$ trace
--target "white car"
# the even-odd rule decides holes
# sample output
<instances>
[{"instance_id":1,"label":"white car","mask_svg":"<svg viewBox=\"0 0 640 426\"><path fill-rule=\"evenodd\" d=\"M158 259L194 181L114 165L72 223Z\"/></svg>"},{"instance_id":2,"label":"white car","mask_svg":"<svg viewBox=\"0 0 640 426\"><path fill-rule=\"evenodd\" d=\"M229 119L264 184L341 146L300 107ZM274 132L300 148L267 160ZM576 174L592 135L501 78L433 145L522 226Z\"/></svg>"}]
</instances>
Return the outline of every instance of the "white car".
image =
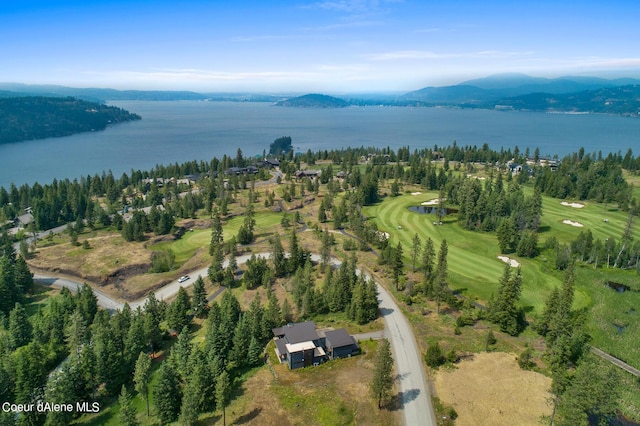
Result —
<instances>
[{"instance_id":1,"label":"white car","mask_svg":"<svg viewBox=\"0 0 640 426\"><path fill-rule=\"evenodd\" d=\"M190 279L189 275L186 275L179 278L178 283L182 283L188 281Z\"/></svg>"}]
</instances>

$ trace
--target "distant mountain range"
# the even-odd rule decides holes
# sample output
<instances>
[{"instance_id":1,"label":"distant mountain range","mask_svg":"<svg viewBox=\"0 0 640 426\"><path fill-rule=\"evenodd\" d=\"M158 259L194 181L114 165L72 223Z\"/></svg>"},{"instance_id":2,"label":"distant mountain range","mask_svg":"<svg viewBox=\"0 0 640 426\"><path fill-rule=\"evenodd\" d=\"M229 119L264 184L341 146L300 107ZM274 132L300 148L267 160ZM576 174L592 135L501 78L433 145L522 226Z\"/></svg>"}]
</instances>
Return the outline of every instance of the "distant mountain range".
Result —
<instances>
[{"instance_id":1,"label":"distant mountain range","mask_svg":"<svg viewBox=\"0 0 640 426\"><path fill-rule=\"evenodd\" d=\"M401 98L405 100L412 100L426 102L432 104L457 105L464 104L477 105L485 107L491 104L502 104L501 100L509 98L537 93L543 93L556 95L574 93L633 85L640 85L640 80L628 78L610 80L593 77L569 76L552 79L531 77L524 74L497 74L484 78L466 81L457 85L438 87L427 87L405 94Z\"/></svg>"},{"instance_id":2,"label":"distant mountain range","mask_svg":"<svg viewBox=\"0 0 640 426\"><path fill-rule=\"evenodd\" d=\"M69 96L92 101L117 101L124 100L157 101L189 100L270 102L279 106L313 108L342 108L348 106L386 105L401 106L442 106L468 108L505 109L580 113L602 113L638 116L640 112L640 80L631 78L607 79L594 77L568 76L550 79L512 73L494 75L484 78L469 80L456 85L437 87L427 87L399 95L352 95L336 97L323 94L309 94L301 96L291 96L260 94L219 93L211 94L186 91L148 91L89 88L74 88L50 85L28 85L12 83L0 83L0 97L33 96Z\"/></svg>"}]
</instances>

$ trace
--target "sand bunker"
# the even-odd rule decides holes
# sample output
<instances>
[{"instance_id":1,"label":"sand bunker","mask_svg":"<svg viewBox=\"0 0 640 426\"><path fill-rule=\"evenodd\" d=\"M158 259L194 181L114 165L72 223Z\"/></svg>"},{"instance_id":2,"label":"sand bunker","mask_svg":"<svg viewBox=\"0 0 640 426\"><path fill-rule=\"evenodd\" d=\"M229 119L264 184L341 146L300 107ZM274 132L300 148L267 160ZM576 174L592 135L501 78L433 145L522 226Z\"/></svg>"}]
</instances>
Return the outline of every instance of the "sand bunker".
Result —
<instances>
[{"instance_id":1,"label":"sand bunker","mask_svg":"<svg viewBox=\"0 0 640 426\"><path fill-rule=\"evenodd\" d=\"M435 198L425 202L422 202L421 205L426 205L424 206L431 205L437 205L440 203L440 199L439 198ZM444 198L443 197L442 202L446 201L446 198Z\"/></svg>"},{"instance_id":2,"label":"sand bunker","mask_svg":"<svg viewBox=\"0 0 640 426\"><path fill-rule=\"evenodd\" d=\"M472 425L539 425L541 416L550 414L551 410L547 402L548 390L551 386L551 379L539 373L522 370L518 367L515 355L497 352L475 354L472 360L460 362L455 370L439 370L434 381L438 397L447 404L452 404L459 416L455 422L457 426Z\"/></svg>"},{"instance_id":3,"label":"sand bunker","mask_svg":"<svg viewBox=\"0 0 640 426\"><path fill-rule=\"evenodd\" d=\"M411 195L419 195L423 193L420 192L412 192Z\"/></svg>"},{"instance_id":4,"label":"sand bunker","mask_svg":"<svg viewBox=\"0 0 640 426\"><path fill-rule=\"evenodd\" d=\"M516 260L505 256L498 256L496 257L506 263L508 263L513 267L520 267L520 263Z\"/></svg>"},{"instance_id":5,"label":"sand bunker","mask_svg":"<svg viewBox=\"0 0 640 426\"><path fill-rule=\"evenodd\" d=\"M569 220L563 220L563 223L566 224L576 227L583 227L584 225L578 222L573 221Z\"/></svg>"},{"instance_id":6,"label":"sand bunker","mask_svg":"<svg viewBox=\"0 0 640 426\"><path fill-rule=\"evenodd\" d=\"M578 203L571 203L563 201L562 203L561 201L561 205L566 206L572 207L575 208L583 208L584 206L584 204Z\"/></svg>"}]
</instances>

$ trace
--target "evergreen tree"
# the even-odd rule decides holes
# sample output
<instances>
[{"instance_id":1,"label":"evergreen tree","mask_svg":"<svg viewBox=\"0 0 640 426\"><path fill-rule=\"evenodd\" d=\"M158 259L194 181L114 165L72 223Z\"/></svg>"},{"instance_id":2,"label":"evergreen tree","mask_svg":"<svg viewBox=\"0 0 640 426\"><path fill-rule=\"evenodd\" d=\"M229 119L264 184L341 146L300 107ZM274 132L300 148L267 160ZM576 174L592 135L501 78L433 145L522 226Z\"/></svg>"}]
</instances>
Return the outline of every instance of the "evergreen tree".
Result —
<instances>
[{"instance_id":1,"label":"evergreen tree","mask_svg":"<svg viewBox=\"0 0 640 426\"><path fill-rule=\"evenodd\" d=\"M434 268L434 261L436 253L433 241L429 236L426 241L425 246L422 252L422 270L424 274L425 281L430 280L433 274Z\"/></svg>"},{"instance_id":2,"label":"evergreen tree","mask_svg":"<svg viewBox=\"0 0 640 426\"><path fill-rule=\"evenodd\" d=\"M399 242L395 249L394 254L392 266L394 282L398 291L399 288L400 278L402 275L402 271L404 266L403 255L403 248L401 242Z\"/></svg>"},{"instance_id":3,"label":"evergreen tree","mask_svg":"<svg viewBox=\"0 0 640 426\"><path fill-rule=\"evenodd\" d=\"M200 275L193 284L193 291L191 307L193 313L198 317L202 317L206 314L208 301L207 300L205 286L204 281Z\"/></svg>"},{"instance_id":4,"label":"evergreen tree","mask_svg":"<svg viewBox=\"0 0 640 426\"><path fill-rule=\"evenodd\" d=\"M191 304L186 290L182 287L180 287L176 299L172 302L167 311L167 324L170 329L176 330L180 330L189 325L190 321L189 316L189 312Z\"/></svg>"},{"instance_id":5,"label":"evergreen tree","mask_svg":"<svg viewBox=\"0 0 640 426\"><path fill-rule=\"evenodd\" d=\"M25 309L20 303L15 303L14 307L9 314L9 341L11 349L15 349L28 344L31 340L32 336L32 327L30 323Z\"/></svg>"},{"instance_id":6,"label":"evergreen tree","mask_svg":"<svg viewBox=\"0 0 640 426\"><path fill-rule=\"evenodd\" d=\"M151 372L151 361L148 355L141 351L135 365L134 377L135 389L138 393L146 402L147 416L149 416L149 383Z\"/></svg>"},{"instance_id":7,"label":"evergreen tree","mask_svg":"<svg viewBox=\"0 0 640 426\"><path fill-rule=\"evenodd\" d=\"M412 268L414 272L416 269L416 261L421 251L421 241L417 233L415 233L412 242L411 254L412 258Z\"/></svg>"},{"instance_id":8,"label":"evergreen tree","mask_svg":"<svg viewBox=\"0 0 640 426\"><path fill-rule=\"evenodd\" d=\"M372 397L377 400L378 408L382 409L382 403L387 400L393 386L393 378L391 373L393 366L393 358L391 353L390 342L386 339L381 339L378 343L378 347L374 363L374 373L370 388Z\"/></svg>"},{"instance_id":9,"label":"evergreen tree","mask_svg":"<svg viewBox=\"0 0 640 426\"><path fill-rule=\"evenodd\" d=\"M73 364L73 360L70 359L67 363L63 364L59 370L54 370L47 382L45 393L45 400L50 403L58 403L62 401L75 401L84 396L79 394L76 387L79 383L78 371ZM69 412L64 410L52 410L46 413L46 424L51 425L70 424L73 417L73 412Z\"/></svg>"},{"instance_id":10,"label":"evergreen tree","mask_svg":"<svg viewBox=\"0 0 640 426\"><path fill-rule=\"evenodd\" d=\"M438 342L433 342L435 343L429 345L426 352L425 359L426 363L429 367L436 368L443 364L445 360L445 358L441 348Z\"/></svg>"},{"instance_id":11,"label":"evergreen tree","mask_svg":"<svg viewBox=\"0 0 640 426\"><path fill-rule=\"evenodd\" d=\"M118 415L118 421L120 425L127 426L137 426L141 423L136 419L136 409L132 402L132 398L125 385L123 385L121 391L118 401L120 408Z\"/></svg>"},{"instance_id":12,"label":"evergreen tree","mask_svg":"<svg viewBox=\"0 0 640 426\"><path fill-rule=\"evenodd\" d=\"M513 279L511 276L511 266L507 264L501 279L497 297L490 306L489 310L492 321L499 325L502 332L515 336L519 333L524 325L524 315L521 309L516 308L516 304L520 297L522 285L522 277L519 267Z\"/></svg>"},{"instance_id":13,"label":"evergreen tree","mask_svg":"<svg viewBox=\"0 0 640 426\"><path fill-rule=\"evenodd\" d=\"M33 289L34 282L33 278L33 274L29 269L24 257L22 255L17 257L16 261L13 267L15 286L16 290L18 294L23 295L30 293Z\"/></svg>"},{"instance_id":14,"label":"evergreen tree","mask_svg":"<svg viewBox=\"0 0 640 426\"><path fill-rule=\"evenodd\" d=\"M610 365L604 366L592 357L588 356L580 362L574 373L567 390L562 394L557 407L556 417L553 422L558 425L564 425L593 424L592 419L597 419L599 424L610 424L611 420L617 418L619 395L620 397L620 377L614 366Z\"/></svg>"},{"instance_id":15,"label":"evergreen tree","mask_svg":"<svg viewBox=\"0 0 640 426\"><path fill-rule=\"evenodd\" d=\"M196 426L200 411L200 396L201 389L195 384L197 383L188 382L184 388L184 394L182 400L180 417L179 418L179 423L184 426Z\"/></svg>"},{"instance_id":16,"label":"evergreen tree","mask_svg":"<svg viewBox=\"0 0 640 426\"><path fill-rule=\"evenodd\" d=\"M231 386L230 380L227 372L223 371L217 378L215 391L217 408L223 412L223 425L226 426L226 407L228 404L230 396Z\"/></svg>"},{"instance_id":17,"label":"evergreen tree","mask_svg":"<svg viewBox=\"0 0 640 426\"><path fill-rule=\"evenodd\" d=\"M272 254L271 259L273 264L274 272L276 277L282 277L286 275L288 271L287 262L282 244L279 235L275 235L271 240L272 246Z\"/></svg>"},{"instance_id":18,"label":"evergreen tree","mask_svg":"<svg viewBox=\"0 0 640 426\"><path fill-rule=\"evenodd\" d=\"M223 249L221 245L217 245L213 247L212 254L212 260L211 264L208 269L208 276L210 280L213 284L220 284L223 279L224 270L223 265L224 258Z\"/></svg>"},{"instance_id":19,"label":"evergreen tree","mask_svg":"<svg viewBox=\"0 0 640 426\"><path fill-rule=\"evenodd\" d=\"M78 292L75 299L76 301L76 308L82 316L84 322L87 326L91 324L98 310L97 297L94 293L92 288L88 284L84 283Z\"/></svg>"},{"instance_id":20,"label":"evergreen tree","mask_svg":"<svg viewBox=\"0 0 640 426\"><path fill-rule=\"evenodd\" d=\"M212 220L211 227L212 233L211 240L209 248L209 254L213 256L215 251L215 247L221 247L223 243L223 231L222 224L219 211L215 206L212 211Z\"/></svg>"},{"instance_id":21,"label":"evergreen tree","mask_svg":"<svg viewBox=\"0 0 640 426\"><path fill-rule=\"evenodd\" d=\"M441 303L448 297L448 264L447 260L448 252L448 247L446 239L443 239L440 248L438 255L438 259L433 286L433 290L434 298L437 304L437 313L439 314Z\"/></svg>"},{"instance_id":22,"label":"evergreen tree","mask_svg":"<svg viewBox=\"0 0 640 426\"><path fill-rule=\"evenodd\" d=\"M198 412L203 412L208 411L213 408L212 404L215 396L215 377L214 372L204 350L200 345L195 345L191 355L189 369L191 373L187 381L188 385L194 388L195 394L198 395L198 404L197 408ZM215 374L218 374L217 369Z\"/></svg>"},{"instance_id":23,"label":"evergreen tree","mask_svg":"<svg viewBox=\"0 0 640 426\"><path fill-rule=\"evenodd\" d=\"M180 384L176 373L170 362L163 362L159 369L157 383L153 392L153 398L156 409L157 415L161 422L166 424L175 421L178 417L181 405L181 393Z\"/></svg>"},{"instance_id":24,"label":"evergreen tree","mask_svg":"<svg viewBox=\"0 0 640 426\"><path fill-rule=\"evenodd\" d=\"M258 340L255 336L252 336L250 342L248 349L247 356L247 364L250 366L256 366L260 364L262 360L262 356L263 350Z\"/></svg>"},{"instance_id":25,"label":"evergreen tree","mask_svg":"<svg viewBox=\"0 0 640 426\"><path fill-rule=\"evenodd\" d=\"M191 336L187 327L186 326L181 330L176 343L171 350L170 359L175 370L182 379L185 382L190 373L189 368L189 360L191 355L192 349Z\"/></svg>"},{"instance_id":26,"label":"evergreen tree","mask_svg":"<svg viewBox=\"0 0 640 426\"><path fill-rule=\"evenodd\" d=\"M84 320L80 312L77 309L69 318L68 324L65 330L65 336L69 352L73 353L87 341L88 335L88 330Z\"/></svg>"}]
</instances>

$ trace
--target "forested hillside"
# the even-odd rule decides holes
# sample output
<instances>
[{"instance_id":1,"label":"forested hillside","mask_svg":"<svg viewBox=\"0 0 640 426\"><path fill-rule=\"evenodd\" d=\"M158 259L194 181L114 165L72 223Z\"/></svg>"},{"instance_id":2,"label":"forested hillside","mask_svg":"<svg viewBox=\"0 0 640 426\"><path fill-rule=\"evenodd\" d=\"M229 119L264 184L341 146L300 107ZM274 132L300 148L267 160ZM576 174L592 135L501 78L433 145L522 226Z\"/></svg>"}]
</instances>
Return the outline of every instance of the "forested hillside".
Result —
<instances>
[{"instance_id":1,"label":"forested hillside","mask_svg":"<svg viewBox=\"0 0 640 426\"><path fill-rule=\"evenodd\" d=\"M77 133L90 131L103 130L110 124L142 119L137 115L116 107L71 98L37 97L17 97L15 98L0 98L0 144L52 137L68 136Z\"/></svg>"}]
</instances>

